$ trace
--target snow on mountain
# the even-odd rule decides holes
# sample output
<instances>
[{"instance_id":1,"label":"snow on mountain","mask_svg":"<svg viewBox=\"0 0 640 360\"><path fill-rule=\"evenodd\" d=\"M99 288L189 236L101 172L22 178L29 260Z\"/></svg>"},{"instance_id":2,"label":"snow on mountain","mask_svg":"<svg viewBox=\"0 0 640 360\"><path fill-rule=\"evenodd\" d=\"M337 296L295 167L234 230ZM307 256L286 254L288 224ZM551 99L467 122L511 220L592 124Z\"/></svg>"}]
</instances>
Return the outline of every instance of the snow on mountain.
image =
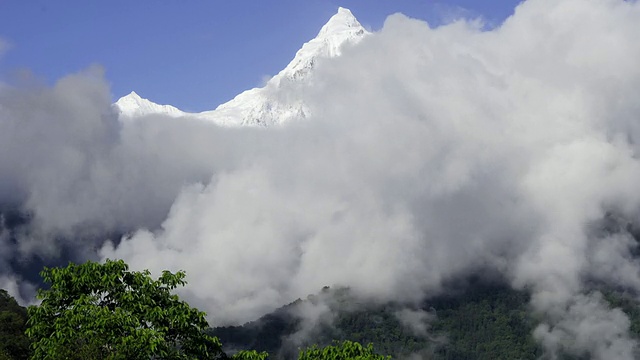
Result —
<instances>
[{"instance_id":1,"label":"snow on mountain","mask_svg":"<svg viewBox=\"0 0 640 360\"><path fill-rule=\"evenodd\" d=\"M348 9L339 7L338 11L321 29L318 35L313 39L303 45L294 58L287 67L271 80L278 82L283 78L297 80L306 78L319 58L328 58L340 56L342 47L347 43L355 44L368 34L368 33Z\"/></svg>"},{"instance_id":2,"label":"snow on mountain","mask_svg":"<svg viewBox=\"0 0 640 360\"><path fill-rule=\"evenodd\" d=\"M175 117L183 116L185 113L177 108L170 105L162 105L154 103L147 99L141 98L134 90L131 93L121 98L114 104L120 115L123 116L132 118L149 114L163 114Z\"/></svg>"},{"instance_id":3,"label":"snow on mountain","mask_svg":"<svg viewBox=\"0 0 640 360\"><path fill-rule=\"evenodd\" d=\"M175 117L180 116L188 116L210 121L223 126L268 126L284 123L292 119L306 117L309 112L304 103L299 99L294 98L285 90L295 85L312 81L313 71L322 59L340 56L345 45L357 43L369 34L348 9L340 7L337 12L321 29L316 37L303 45L294 58L283 70L269 80L264 87L251 89L243 92L230 101L220 105L214 110L197 113L187 113L169 105L159 105L140 97L134 92L118 100L114 105L122 116L132 118L149 114L163 114Z\"/></svg>"}]
</instances>

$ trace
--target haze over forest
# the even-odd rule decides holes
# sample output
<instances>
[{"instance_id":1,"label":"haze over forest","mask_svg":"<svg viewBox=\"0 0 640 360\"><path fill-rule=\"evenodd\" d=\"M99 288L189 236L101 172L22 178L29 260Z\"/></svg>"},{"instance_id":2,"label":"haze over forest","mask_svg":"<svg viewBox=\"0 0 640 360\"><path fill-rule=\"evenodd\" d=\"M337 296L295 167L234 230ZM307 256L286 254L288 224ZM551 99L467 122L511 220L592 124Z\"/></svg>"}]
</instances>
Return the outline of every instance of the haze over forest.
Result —
<instances>
[{"instance_id":1,"label":"haze over forest","mask_svg":"<svg viewBox=\"0 0 640 360\"><path fill-rule=\"evenodd\" d=\"M488 29L479 21L462 19L439 27L398 14L389 17L382 28L343 48L339 57L319 59L309 81L284 83L276 89L264 87L264 95L283 101L304 102L306 116L268 127L224 126L189 116L147 115L123 120L113 106L105 71L99 65L69 75L48 86L27 81L0 85L0 286L25 303L33 301L38 266L86 260L123 259L135 269L186 271L189 285L179 294L194 306L208 313L210 325L236 325L250 321L328 286L350 288L355 297L379 303L394 302L409 306L447 292L446 282L472 274L502 279L512 288L531 292L530 310L542 319L533 336L550 355L561 348L578 353L586 351L595 359L634 359L639 353L638 340L630 335L628 315L608 305L595 286L604 285L637 297L640 290L640 267L637 236L640 225L640 41L640 3L620 0L527 0L501 25ZM329 307L320 305L307 313L311 320Z\"/></svg>"}]
</instances>

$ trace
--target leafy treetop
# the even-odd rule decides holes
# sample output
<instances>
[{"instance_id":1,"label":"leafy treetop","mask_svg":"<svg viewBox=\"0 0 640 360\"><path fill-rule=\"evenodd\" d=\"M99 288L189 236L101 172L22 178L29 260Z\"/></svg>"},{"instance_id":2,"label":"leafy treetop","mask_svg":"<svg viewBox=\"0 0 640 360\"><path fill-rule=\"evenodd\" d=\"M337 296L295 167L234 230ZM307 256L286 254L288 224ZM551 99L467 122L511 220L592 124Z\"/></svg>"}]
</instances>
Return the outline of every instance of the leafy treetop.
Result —
<instances>
[{"instance_id":1,"label":"leafy treetop","mask_svg":"<svg viewBox=\"0 0 640 360\"><path fill-rule=\"evenodd\" d=\"M203 331L208 325L204 313L192 308L171 291L185 284L185 273L164 271L156 281L152 279L148 270L141 272L129 271L128 266L124 261L107 260L104 264L89 262L80 265L70 264L64 268L45 268L41 273L45 282L51 284L50 289L39 291L38 298L42 300L41 305L28 307L29 316L27 334L33 341L34 360L45 359L212 359L222 356L221 345L217 338L206 335Z\"/></svg>"},{"instance_id":2,"label":"leafy treetop","mask_svg":"<svg viewBox=\"0 0 640 360\"><path fill-rule=\"evenodd\" d=\"M337 343L333 346L328 346L321 348L314 346L302 351L299 356L298 360L391 360L390 356L379 355L375 353L372 344L370 344L366 347L357 342L345 341L341 343Z\"/></svg>"}]
</instances>

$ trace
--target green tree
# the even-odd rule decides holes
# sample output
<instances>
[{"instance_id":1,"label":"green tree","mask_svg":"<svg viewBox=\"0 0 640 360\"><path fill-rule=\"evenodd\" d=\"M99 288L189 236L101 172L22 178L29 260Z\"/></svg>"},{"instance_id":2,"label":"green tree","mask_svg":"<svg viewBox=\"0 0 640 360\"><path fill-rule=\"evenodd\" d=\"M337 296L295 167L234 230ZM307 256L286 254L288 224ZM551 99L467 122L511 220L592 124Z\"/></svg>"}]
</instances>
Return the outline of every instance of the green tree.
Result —
<instances>
[{"instance_id":1,"label":"green tree","mask_svg":"<svg viewBox=\"0 0 640 360\"><path fill-rule=\"evenodd\" d=\"M321 348L314 346L300 352L298 360L388 360L392 357L375 354L371 344L365 347L356 342L346 341L332 345Z\"/></svg>"},{"instance_id":2,"label":"green tree","mask_svg":"<svg viewBox=\"0 0 640 360\"><path fill-rule=\"evenodd\" d=\"M224 356L218 339L205 334L203 330L208 326L204 313L192 308L171 291L184 283L185 273L164 271L156 281L151 278L149 271L137 272L130 271L124 261L107 260L104 264L89 262L80 265L71 264L63 268L45 268L41 273L45 283L51 284L49 290L39 290L38 297L42 301L40 306L28 307L29 316L27 334L33 341L33 359L155 359L212 359Z\"/></svg>"},{"instance_id":3,"label":"green tree","mask_svg":"<svg viewBox=\"0 0 640 360\"><path fill-rule=\"evenodd\" d=\"M0 289L0 360L6 359L21 360L25 360L30 356L29 345L29 340L25 335L27 316L26 309L18 304L14 298L9 295L7 291Z\"/></svg>"},{"instance_id":4,"label":"green tree","mask_svg":"<svg viewBox=\"0 0 640 360\"><path fill-rule=\"evenodd\" d=\"M268 355L269 356L267 352L258 352L254 350L243 350L233 355L232 360L264 360L268 359Z\"/></svg>"}]
</instances>

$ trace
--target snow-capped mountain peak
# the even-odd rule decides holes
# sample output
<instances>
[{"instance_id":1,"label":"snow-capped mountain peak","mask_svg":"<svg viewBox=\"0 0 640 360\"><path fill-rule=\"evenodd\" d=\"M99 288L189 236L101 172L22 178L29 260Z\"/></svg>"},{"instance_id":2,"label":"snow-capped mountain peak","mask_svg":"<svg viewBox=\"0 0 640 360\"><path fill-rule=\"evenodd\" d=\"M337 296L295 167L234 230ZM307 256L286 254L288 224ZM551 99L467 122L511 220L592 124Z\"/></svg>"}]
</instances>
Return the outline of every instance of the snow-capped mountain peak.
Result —
<instances>
[{"instance_id":1,"label":"snow-capped mountain peak","mask_svg":"<svg viewBox=\"0 0 640 360\"><path fill-rule=\"evenodd\" d=\"M309 112L305 104L297 99L282 97L276 100L273 96L284 86L294 83L309 82L314 69L321 60L336 57L341 55L343 47L349 44L356 44L369 34L348 9L340 7L337 12L321 29L316 37L303 45L294 58L285 68L267 82L265 88L256 88L243 92L230 101L219 106L212 112L207 112L212 115L215 113L221 117L226 125L236 124L241 125L268 126L283 123L295 118L305 118Z\"/></svg>"},{"instance_id":2,"label":"snow-capped mountain peak","mask_svg":"<svg viewBox=\"0 0 640 360\"><path fill-rule=\"evenodd\" d=\"M124 110L132 110L139 107L144 104L145 100L138 95L134 90L128 94L122 97L115 103L119 109Z\"/></svg>"},{"instance_id":3,"label":"snow-capped mountain peak","mask_svg":"<svg viewBox=\"0 0 640 360\"><path fill-rule=\"evenodd\" d=\"M321 29L316 37L303 45L288 65L268 81L265 87L247 90L228 102L220 105L214 110L194 114L184 112L170 105L160 105L140 97L134 91L118 100L114 105L119 111L121 116L131 118L149 114L163 114L171 116L187 116L211 121L220 125L229 126L267 126L284 123L292 119L305 117L309 114L306 105L299 99L291 98L291 96L279 96L284 88L298 84L305 84L313 81L313 73L318 64L326 59L340 56L345 46L356 44L369 34L348 9L339 7L337 11Z\"/></svg>"},{"instance_id":4,"label":"snow-capped mountain peak","mask_svg":"<svg viewBox=\"0 0 640 360\"><path fill-rule=\"evenodd\" d=\"M329 20L321 29L316 37L303 45L294 58L282 72L277 75L293 79L304 78L314 66L318 58L329 58L340 56L342 52L342 48L347 44L355 44L369 34L350 11L345 8L339 7L338 12L333 16Z\"/></svg>"},{"instance_id":5,"label":"snow-capped mountain peak","mask_svg":"<svg viewBox=\"0 0 640 360\"><path fill-rule=\"evenodd\" d=\"M326 37L339 32L348 31L349 29L364 30L362 26L351 12L350 10L339 6L337 13L329 19L329 20L321 29L317 37Z\"/></svg>"},{"instance_id":6,"label":"snow-capped mountain peak","mask_svg":"<svg viewBox=\"0 0 640 360\"><path fill-rule=\"evenodd\" d=\"M121 116L130 117L130 118L150 114L154 114L158 113L176 117L186 114L177 108L170 105L163 105L157 104L147 99L141 97L134 91L133 91L127 95L122 97L114 104Z\"/></svg>"}]
</instances>

